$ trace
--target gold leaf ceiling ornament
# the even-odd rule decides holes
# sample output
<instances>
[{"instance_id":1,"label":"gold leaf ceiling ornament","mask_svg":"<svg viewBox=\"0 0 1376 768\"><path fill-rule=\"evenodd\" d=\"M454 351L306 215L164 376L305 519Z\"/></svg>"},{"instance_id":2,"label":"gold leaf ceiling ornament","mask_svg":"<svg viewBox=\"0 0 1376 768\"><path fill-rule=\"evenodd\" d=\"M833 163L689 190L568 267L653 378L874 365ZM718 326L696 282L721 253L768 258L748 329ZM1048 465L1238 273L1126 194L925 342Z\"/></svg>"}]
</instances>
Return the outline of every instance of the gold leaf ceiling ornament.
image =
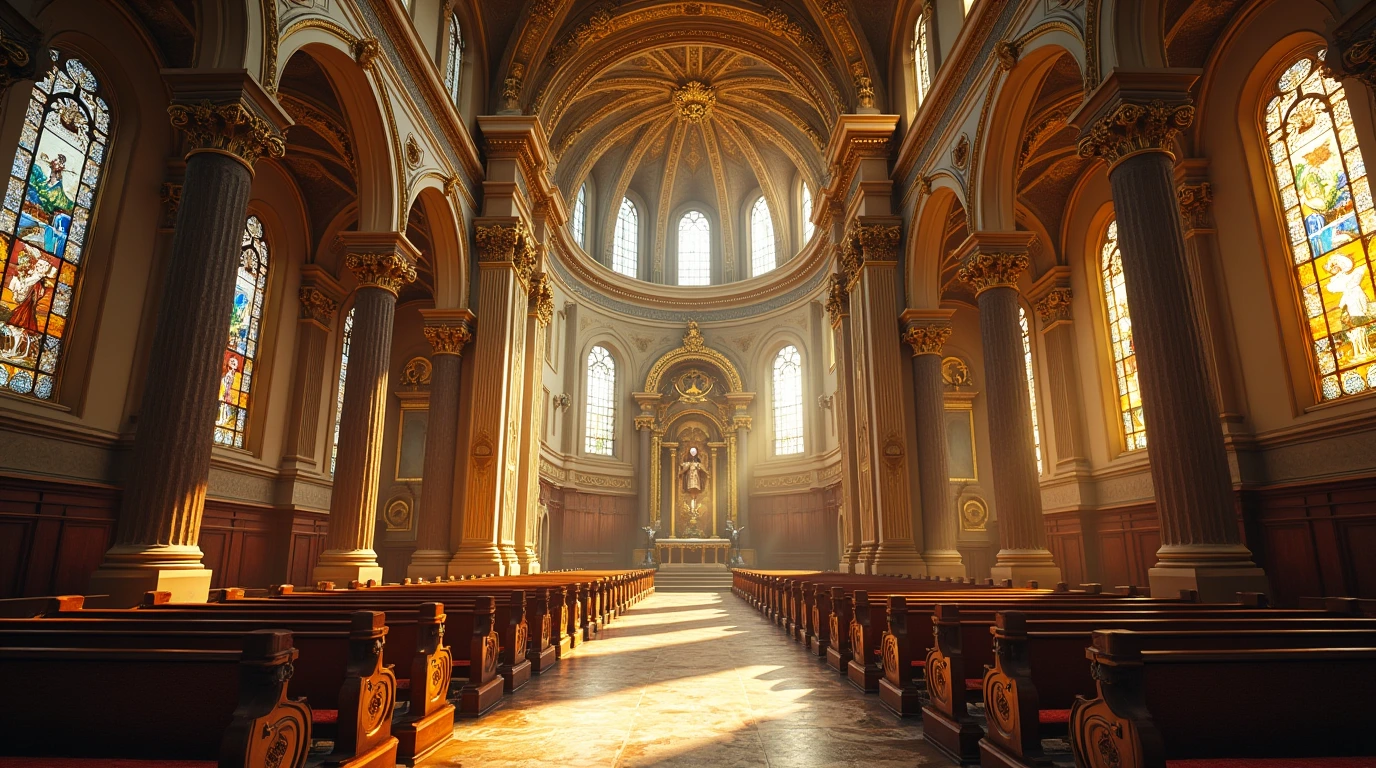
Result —
<instances>
[{"instance_id":1,"label":"gold leaf ceiling ornament","mask_svg":"<svg viewBox=\"0 0 1376 768\"><path fill-rule=\"evenodd\" d=\"M693 123L700 123L707 119L716 103L716 90L711 86L698 80L690 80L681 87L674 89L672 99L681 117L686 120Z\"/></svg>"}]
</instances>

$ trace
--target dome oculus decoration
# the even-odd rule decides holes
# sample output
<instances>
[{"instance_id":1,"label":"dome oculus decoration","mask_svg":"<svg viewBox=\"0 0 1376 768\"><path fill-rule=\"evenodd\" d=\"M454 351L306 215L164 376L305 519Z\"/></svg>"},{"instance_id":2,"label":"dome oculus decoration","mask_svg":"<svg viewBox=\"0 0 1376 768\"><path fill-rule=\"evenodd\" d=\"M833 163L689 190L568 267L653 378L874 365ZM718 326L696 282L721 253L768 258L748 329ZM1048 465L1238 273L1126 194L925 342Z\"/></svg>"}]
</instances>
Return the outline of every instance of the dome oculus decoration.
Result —
<instances>
[{"instance_id":1,"label":"dome oculus decoration","mask_svg":"<svg viewBox=\"0 0 1376 768\"><path fill-rule=\"evenodd\" d=\"M681 117L692 123L701 123L709 117L716 102L716 94L714 89L709 85L698 80L692 80L673 91L672 99Z\"/></svg>"}]
</instances>

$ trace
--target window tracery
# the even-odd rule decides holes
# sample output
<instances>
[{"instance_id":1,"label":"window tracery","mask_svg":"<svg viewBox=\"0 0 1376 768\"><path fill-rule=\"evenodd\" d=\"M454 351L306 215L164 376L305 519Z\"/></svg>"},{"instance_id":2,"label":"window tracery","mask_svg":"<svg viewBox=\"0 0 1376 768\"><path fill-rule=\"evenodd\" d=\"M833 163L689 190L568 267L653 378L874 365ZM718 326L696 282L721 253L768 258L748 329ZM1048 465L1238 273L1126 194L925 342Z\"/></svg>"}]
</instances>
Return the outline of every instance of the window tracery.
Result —
<instances>
[{"instance_id":1,"label":"window tracery","mask_svg":"<svg viewBox=\"0 0 1376 768\"><path fill-rule=\"evenodd\" d=\"M351 343L352 328L354 317L354 308L351 307L345 317L342 332L342 338L341 355L336 393L335 412L332 447L330 465L330 474L334 474L336 464L340 434L340 428L345 391L345 386Z\"/></svg>"},{"instance_id":2,"label":"window tracery","mask_svg":"<svg viewBox=\"0 0 1376 768\"><path fill-rule=\"evenodd\" d=\"M608 350L601 346L593 346L587 357L585 432L585 453L604 456L614 456L615 416L615 362Z\"/></svg>"},{"instance_id":3,"label":"window tracery","mask_svg":"<svg viewBox=\"0 0 1376 768\"><path fill-rule=\"evenodd\" d=\"M461 68L462 48L461 29L458 14L451 14L449 19L448 32L448 47L445 74L445 88L455 106L458 107L461 84Z\"/></svg>"},{"instance_id":4,"label":"window tracery","mask_svg":"<svg viewBox=\"0 0 1376 768\"><path fill-rule=\"evenodd\" d=\"M1122 425L1125 446L1128 451L1146 448L1147 437L1138 382L1138 371L1129 309L1117 236L1116 220L1109 223L1100 252L1102 281L1118 402L1118 409Z\"/></svg>"},{"instance_id":5,"label":"window tracery","mask_svg":"<svg viewBox=\"0 0 1376 768\"><path fill-rule=\"evenodd\" d=\"M795 346L789 345L782 348L773 359L773 395L774 453L778 455L791 455L803 453L803 383L800 353Z\"/></svg>"},{"instance_id":6,"label":"window tracery","mask_svg":"<svg viewBox=\"0 0 1376 768\"><path fill-rule=\"evenodd\" d=\"M1035 367L1030 338L1030 324L1025 308L1020 305L1019 310L1019 319L1024 355L1025 369L1028 385L1034 449L1038 474L1042 473L1043 465L1035 382Z\"/></svg>"},{"instance_id":7,"label":"window tracery","mask_svg":"<svg viewBox=\"0 0 1376 768\"><path fill-rule=\"evenodd\" d=\"M751 234L752 276L758 276L773 270L776 266L776 257L774 233L771 215L765 197L760 197L752 207L751 216Z\"/></svg>"},{"instance_id":8,"label":"window tracery","mask_svg":"<svg viewBox=\"0 0 1376 768\"><path fill-rule=\"evenodd\" d=\"M916 97L919 106L924 102L929 91L931 82L930 61L930 49L927 13L919 13L915 29L913 50L915 71Z\"/></svg>"},{"instance_id":9,"label":"window tracery","mask_svg":"<svg viewBox=\"0 0 1376 768\"><path fill-rule=\"evenodd\" d=\"M627 198L623 198L618 215L614 234L613 257L613 270L621 274L637 278L638 268L638 213L635 205Z\"/></svg>"},{"instance_id":10,"label":"window tracery","mask_svg":"<svg viewBox=\"0 0 1376 768\"><path fill-rule=\"evenodd\" d=\"M75 302L91 210L98 195L113 117L95 75L81 60L50 49L50 70L32 89L11 169L11 176L0 213L0 373L0 388L42 400L54 398Z\"/></svg>"},{"instance_id":11,"label":"window tracery","mask_svg":"<svg viewBox=\"0 0 1376 768\"><path fill-rule=\"evenodd\" d=\"M586 183L579 187L571 219L571 230L575 240L580 246L586 247L585 239L586 205Z\"/></svg>"},{"instance_id":12,"label":"window tracery","mask_svg":"<svg viewBox=\"0 0 1376 768\"><path fill-rule=\"evenodd\" d=\"M256 355L258 350L269 266L269 249L262 223L255 215L247 217L242 239L241 256L236 278L227 345L223 359L214 438L216 444L244 448Z\"/></svg>"},{"instance_id":13,"label":"window tracery","mask_svg":"<svg viewBox=\"0 0 1376 768\"><path fill-rule=\"evenodd\" d=\"M688 212L681 217L678 229L678 285L700 286L711 285L710 268L710 223L705 215L698 210Z\"/></svg>"},{"instance_id":14,"label":"window tracery","mask_svg":"<svg viewBox=\"0 0 1376 768\"><path fill-rule=\"evenodd\" d=\"M1319 63L1325 52L1298 56L1276 80L1263 115L1278 198L1287 226L1294 284L1306 322L1319 399L1329 401L1376 389L1376 294L1368 239L1376 232L1376 217L1370 185L1345 92L1341 83L1325 76Z\"/></svg>"}]
</instances>

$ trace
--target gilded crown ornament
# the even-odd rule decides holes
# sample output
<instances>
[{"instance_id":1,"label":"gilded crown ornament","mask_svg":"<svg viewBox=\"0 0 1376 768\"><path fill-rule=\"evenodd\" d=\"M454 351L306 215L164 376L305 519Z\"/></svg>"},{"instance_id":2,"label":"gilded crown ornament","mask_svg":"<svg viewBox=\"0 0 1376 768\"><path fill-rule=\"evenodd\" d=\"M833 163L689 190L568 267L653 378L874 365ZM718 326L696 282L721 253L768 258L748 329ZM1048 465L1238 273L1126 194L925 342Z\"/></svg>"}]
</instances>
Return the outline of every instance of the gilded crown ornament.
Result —
<instances>
[{"instance_id":1,"label":"gilded crown ornament","mask_svg":"<svg viewBox=\"0 0 1376 768\"><path fill-rule=\"evenodd\" d=\"M705 339L700 331L699 326L696 320L689 320L687 331L683 339L683 348L689 351L702 351L705 347Z\"/></svg>"},{"instance_id":2,"label":"gilded crown ornament","mask_svg":"<svg viewBox=\"0 0 1376 768\"><path fill-rule=\"evenodd\" d=\"M312 320L327 328L330 326L334 314L337 309L337 302L313 286L304 286L299 289L298 296L301 306L301 319Z\"/></svg>"},{"instance_id":3,"label":"gilded crown ornament","mask_svg":"<svg viewBox=\"0 0 1376 768\"><path fill-rule=\"evenodd\" d=\"M186 133L193 151L212 151L230 154L240 159L251 167L264 155L273 158L285 155L285 141L268 121L240 102L214 104L207 99L194 104L173 104L167 108L172 125Z\"/></svg>"},{"instance_id":4,"label":"gilded crown ornament","mask_svg":"<svg viewBox=\"0 0 1376 768\"><path fill-rule=\"evenodd\" d=\"M673 90L672 99L681 117L689 122L698 123L705 121L710 115L716 102L716 90L709 85L697 80L690 80L680 87Z\"/></svg>"},{"instance_id":5,"label":"gilded crown ornament","mask_svg":"<svg viewBox=\"0 0 1376 768\"><path fill-rule=\"evenodd\" d=\"M423 334L431 345L435 354L461 355L464 346L471 340L472 332L466 323L441 324L423 326Z\"/></svg>"},{"instance_id":6,"label":"gilded crown ornament","mask_svg":"<svg viewBox=\"0 0 1376 768\"><path fill-rule=\"evenodd\" d=\"M1176 133L1192 124L1195 109L1189 102L1171 103L1158 99L1145 104L1127 102L1120 104L1111 112L1095 121L1076 147L1081 158L1102 158L1112 166L1131 155L1145 151L1160 151L1169 153Z\"/></svg>"},{"instance_id":7,"label":"gilded crown ornament","mask_svg":"<svg viewBox=\"0 0 1376 768\"><path fill-rule=\"evenodd\" d=\"M1054 323L1071 320L1071 302L1072 294L1069 288L1062 287L1053 289L1036 302L1035 308L1044 326L1048 326Z\"/></svg>"},{"instance_id":8,"label":"gilded crown ornament","mask_svg":"<svg viewBox=\"0 0 1376 768\"><path fill-rule=\"evenodd\" d=\"M971 288L977 295L991 288L1004 287L1015 287L1018 280L1030 266L1029 257L1024 253L979 252L969 256L957 273L957 278Z\"/></svg>"},{"instance_id":9,"label":"gilded crown ornament","mask_svg":"<svg viewBox=\"0 0 1376 768\"><path fill-rule=\"evenodd\" d=\"M953 330L949 323L914 323L905 330L903 340L912 347L914 357L925 354L931 354L940 355L946 342L952 334Z\"/></svg>"},{"instance_id":10,"label":"gilded crown ornament","mask_svg":"<svg viewBox=\"0 0 1376 768\"><path fill-rule=\"evenodd\" d=\"M382 253L349 253L346 258L346 266L355 276L361 286L378 288L397 294L402 287L415 281L417 274L416 267L405 257L392 251Z\"/></svg>"}]
</instances>

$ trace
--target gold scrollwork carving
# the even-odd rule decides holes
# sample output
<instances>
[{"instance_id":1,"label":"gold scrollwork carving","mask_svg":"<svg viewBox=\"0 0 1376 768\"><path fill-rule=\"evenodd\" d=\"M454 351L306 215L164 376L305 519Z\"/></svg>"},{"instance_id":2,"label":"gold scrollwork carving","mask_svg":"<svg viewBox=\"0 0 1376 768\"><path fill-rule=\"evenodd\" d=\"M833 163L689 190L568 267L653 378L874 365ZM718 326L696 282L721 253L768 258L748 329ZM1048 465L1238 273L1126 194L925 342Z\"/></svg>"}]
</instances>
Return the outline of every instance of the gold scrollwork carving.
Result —
<instances>
[{"instance_id":1,"label":"gold scrollwork carving","mask_svg":"<svg viewBox=\"0 0 1376 768\"><path fill-rule=\"evenodd\" d=\"M1072 296L1071 289L1063 287L1053 289L1036 302L1035 308L1044 326L1048 326L1054 323L1071 320L1071 302Z\"/></svg>"},{"instance_id":2,"label":"gold scrollwork carving","mask_svg":"<svg viewBox=\"0 0 1376 768\"><path fill-rule=\"evenodd\" d=\"M944 385L948 388L958 390L962 387L972 385L972 378L968 366L961 358L952 356L942 359L942 375Z\"/></svg>"},{"instance_id":3,"label":"gold scrollwork carving","mask_svg":"<svg viewBox=\"0 0 1376 768\"><path fill-rule=\"evenodd\" d=\"M672 90L672 100L680 116L685 120L691 123L700 123L708 119L716 103L716 92L713 87L699 80L690 80L681 87Z\"/></svg>"},{"instance_id":4,"label":"gold scrollwork carving","mask_svg":"<svg viewBox=\"0 0 1376 768\"><path fill-rule=\"evenodd\" d=\"M512 226L498 225L477 227L476 238L479 260L491 262L508 262L513 266L523 286L529 287L537 259L535 246L528 230L522 221Z\"/></svg>"},{"instance_id":5,"label":"gold scrollwork carving","mask_svg":"<svg viewBox=\"0 0 1376 768\"><path fill-rule=\"evenodd\" d=\"M1170 152L1174 138L1179 131L1190 126L1194 116L1194 108L1190 102L1172 103L1157 99L1144 104L1126 102L1119 105L1111 112L1095 121L1086 135L1080 139L1077 149L1081 158L1102 158L1112 166L1131 155L1146 151Z\"/></svg>"},{"instance_id":6,"label":"gold scrollwork carving","mask_svg":"<svg viewBox=\"0 0 1376 768\"><path fill-rule=\"evenodd\" d=\"M302 286L298 292L298 298L301 304L301 319L314 321L327 328L331 325L334 313L337 309L337 302L313 286Z\"/></svg>"},{"instance_id":7,"label":"gold scrollwork carving","mask_svg":"<svg viewBox=\"0 0 1376 768\"><path fill-rule=\"evenodd\" d=\"M552 321L554 310L554 299L552 290L550 286L551 280L546 272L537 272L532 275L528 296L528 302L529 308L536 317L537 321L541 326L548 327Z\"/></svg>"},{"instance_id":8,"label":"gold scrollwork carving","mask_svg":"<svg viewBox=\"0 0 1376 768\"><path fill-rule=\"evenodd\" d=\"M422 330L425 337L430 344L435 354L461 355L463 348L471 339L472 334L469 327L465 322L455 324L442 324L426 325Z\"/></svg>"},{"instance_id":9,"label":"gold scrollwork carving","mask_svg":"<svg viewBox=\"0 0 1376 768\"><path fill-rule=\"evenodd\" d=\"M842 318L848 315L848 294L844 274L835 273L829 276L827 298L825 302L825 308L833 325L839 323Z\"/></svg>"},{"instance_id":10,"label":"gold scrollwork carving","mask_svg":"<svg viewBox=\"0 0 1376 768\"><path fill-rule=\"evenodd\" d=\"M1177 190L1178 204L1182 220L1188 230L1210 228L1212 224L1211 216L1212 196L1212 190L1210 182L1203 182L1198 184L1189 184L1183 185Z\"/></svg>"},{"instance_id":11,"label":"gold scrollwork carving","mask_svg":"<svg viewBox=\"0 0 1376 768\"><path fill-rule=\"evenodd\" d=\"M417 356L408 361L402 370L400 383L402 386L413 387L427 386L431 383L432 371L432 365L428 359L422 356Z\"/></svg>"},{"instance_id":12,"label":"gold scrollwork carving","mask_svg":"<svg viewBox=\"0 0 1376 768\"><path fill-rule=\"evenodd\" d=\"M417 274L416 268L405 256L392 252L381 253L351 253L347 255L345 265L355 276L361 287L379 288L397 294L402 287L415 281Z\"/></svg>"},{"instance_id":13,"label":"gold scrollwork carving","mask_svg":"<svg viewBox=\"0 0 1376 768\"><path fill-rule=\"evenodd\" d=\"M952 334L953 330L951 325L947 322L911 323L905 331L903 340L912 347L914 357L925 354L931 354L940 355L945 344Z\"/></svg>"},{"instance_id":14,"label":"gold scrollwork carving","mask_svg":"<svg viewBox=\"0 0 1376 768\"><path fill-rule=\"evenodd\" d=\"M1016 288L1017 282L1030 266L1029 257L1024 253L992 252L978 252L970 256L957 272L957 278L971 288L977 295L992 288L1005 287Z\"/></svg>"},{"instance_id":15,"label":"gold scrollwork carving","mask_svg":"<svg viewBox=\"0 0 1376 768\"><path fill-rule=\"evenodd\" d=\"M240 101L215 105L207 99L193 104L178 103L167 107L171 124L186 133L193 151L215 151L227 153L239 158L251 167L264 155L273 158L282 157L285 153L285 141L281 134L264 118Z\"/></svg>"}]
</instances>

